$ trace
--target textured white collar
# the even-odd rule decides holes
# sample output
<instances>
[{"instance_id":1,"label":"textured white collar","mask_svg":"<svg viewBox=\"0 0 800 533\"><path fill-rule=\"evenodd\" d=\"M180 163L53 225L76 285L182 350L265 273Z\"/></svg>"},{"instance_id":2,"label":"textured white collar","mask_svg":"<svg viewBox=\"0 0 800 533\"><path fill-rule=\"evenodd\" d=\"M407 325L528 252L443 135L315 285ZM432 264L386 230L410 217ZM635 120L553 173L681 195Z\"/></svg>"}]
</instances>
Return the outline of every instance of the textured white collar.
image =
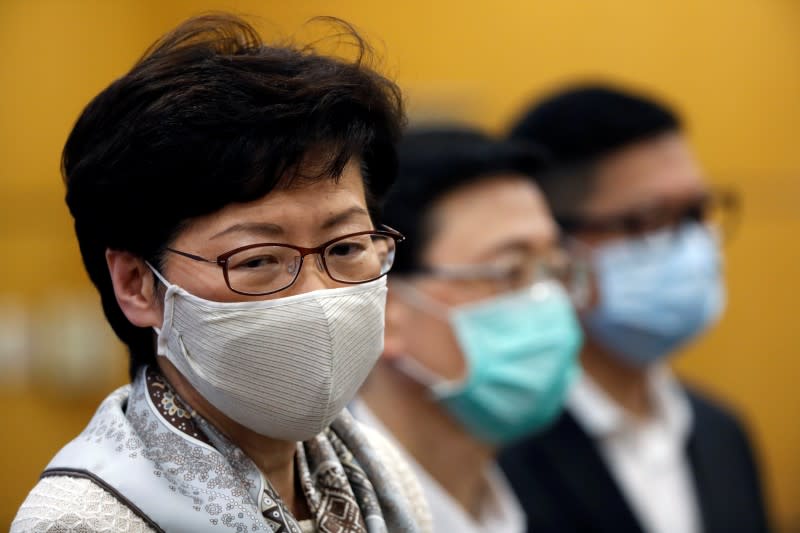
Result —
<instances>
[{"instance_id":1,"label":"textured white collar","mask_svg":"<svg viewBox=\"0 0 800 533\"><path fill-rule=\"evenodd\" d=\"M660 426L677 439L685 442L691 428L692 420L692 413L685 393L667 366L659 365L651 369L647 375L648 388L655 408L654 416L648 421L638 420L619 405L584 371L570 390L566 406L587 433L596 438L610 437L616 434L625 433L643 424L654 424Z\"/></svg>"}]
</instances>

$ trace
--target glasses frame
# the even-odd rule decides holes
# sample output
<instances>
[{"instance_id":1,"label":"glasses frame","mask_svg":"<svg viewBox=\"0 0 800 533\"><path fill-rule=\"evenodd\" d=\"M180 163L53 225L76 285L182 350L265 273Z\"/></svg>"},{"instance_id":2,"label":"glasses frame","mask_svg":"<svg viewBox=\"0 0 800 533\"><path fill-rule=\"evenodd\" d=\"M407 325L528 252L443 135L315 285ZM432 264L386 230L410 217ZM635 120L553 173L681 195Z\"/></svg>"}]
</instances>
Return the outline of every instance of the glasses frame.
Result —
<instances>
[{"instance_id":1,"label":"glasses frame","mask_svg":"<svg viewBox=\"0 0 800 533\"><path fill-rule=\"evenodd\" d=\"M465 265L447 264L449 265L429 266L419 266L412 272L416 275L430 276L436 278L449 281L503 281L509 274L511 267L488 264Z\"/></svg>"},{"instance_id":2,"label":"glasses frame","mask_svg":"<svg viewBox=\"0 0 800 533\"><path fill-rule=\"evenodd\" d=\"M428 265L419 265L411 273L416 276L423 276L446 281L459 282L506 282L517 265L500 265L488 263L480 264L448 264L432 266ZM572 271L576 266L575 259L563 242L558 249L567 260L568 265L567 270ZM545 257L535 256L533 263L546 264ZM551 279L560 280L556 275Z\"/></svg>"},{"instance_id":3,"label":"glasses frame","mask_svg":"<svg viewBox=\"0 0 800 533\"><path fill-rule=\"evenodd\" d=\"M343 235L327 241L315 247L303 247L285 243L268 242L245 245L225 252L214 259L210 259L194 254L168 247L164 248L168 251L196 261L214 264L222 268L225 281L228 289L237 294L248 296L263 296L277 293L287 289L295 283L301 271L305 257L316 254L326 274L333 280L339 283L355 285L371 282L387 275L391 267L385 273L367 280L353 282L337 279L328 268L325 258L325 250L333 244L349 238L365 235L378 235L394 239L395 245L405 240L405 236L392 228L382 225L383 229L362 231ZM236 254L246 250L265 246L274 246L292 249L300 253L299 263L291 282L279 289L263 292L247 292L234 289L231 285L228 272L229 259Z\"/></svg>"},{"instance_id":4,"label":"glasses frame","mask_svg":"<svg viewBox=\"0 0 800 533\"><path fill-rule=\"evenodd\" d=\"M566 234L585 233L618 233L628 235L640 235L644 229L642 225L642 213L623 213L623 214L600 217L593 217L581 215L558 215L554 217L561 228ZM726 187L712 187L706 196L687 206L683 210L682 216L696 219L703 223L703 210L716 203L728 211L728 227L724 228L726 241L733 234L738 224L741 211L741 203L739 194L735 189Z\"/></svg>"}]
</instances>

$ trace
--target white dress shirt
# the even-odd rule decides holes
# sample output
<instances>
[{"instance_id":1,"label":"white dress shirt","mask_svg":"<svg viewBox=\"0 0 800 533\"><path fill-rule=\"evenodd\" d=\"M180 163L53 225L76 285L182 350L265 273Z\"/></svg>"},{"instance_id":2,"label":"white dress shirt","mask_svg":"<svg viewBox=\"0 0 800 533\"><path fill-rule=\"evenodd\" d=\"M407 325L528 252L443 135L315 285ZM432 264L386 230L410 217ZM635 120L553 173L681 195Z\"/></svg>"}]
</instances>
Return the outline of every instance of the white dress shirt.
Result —
<instances>
[{"instance_id":1,"label":"white dress shirt","mask_svg":"<svg viewBox=\"0 0 800 533\"><path fill-rule=\"evenodd\" d=\"M524 533L526 529L525 514L500 469L495 464L484 473L489 489L484 501L477 520L466 510L417 462L404 450L377 418L362 401L355 401L349 408L354 417L362 423L375 429L384 434L394 446L400 449L419 482L429 506L433 520L433 531L437 533Z\"/></svg>"},{"instance_id":2,"label":"white dress shirt","mask_svg":"<svg viewBox=\"0 0 800 533\"><path fill-rule=\"evenodd\" d=\"M648 373L648 384L654 408L654 416L646 420L636 419L617 404L585 373L571 390L566 406L586 433L598 443L600 451L612 475L644 529L649 533L699 533L701 529L698 506L690 466L685 452L692 421L692 413L684 392L666 367L658 367Z\"/></svg>"}]
</instances>

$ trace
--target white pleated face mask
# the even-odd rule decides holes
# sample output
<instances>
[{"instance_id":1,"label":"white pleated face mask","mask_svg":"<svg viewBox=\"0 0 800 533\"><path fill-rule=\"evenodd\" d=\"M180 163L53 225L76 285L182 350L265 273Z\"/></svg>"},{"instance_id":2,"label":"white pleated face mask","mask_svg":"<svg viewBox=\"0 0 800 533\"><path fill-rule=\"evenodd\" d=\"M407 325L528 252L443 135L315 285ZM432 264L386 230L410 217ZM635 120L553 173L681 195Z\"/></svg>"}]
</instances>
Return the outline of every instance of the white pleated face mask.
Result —
<instances>
[{"instance_id":1,"label":"white pleated face mask","mask_svg":"<svg viewBox=\"0 0 800 533\"><path fill-rule=\"evenodd\" d=\"M322 290L271 300L228 303L208 301L168 282L154 269L156 274L167 287L164 303L164 322L158 333L158 354L167 358L202 396L228 417L259 434L286 441L303 441L311 438L328 426L355 395L383 350L384 318L386 294L386 277L371 282L349 287Z\"/></svg>"}]
</instances>

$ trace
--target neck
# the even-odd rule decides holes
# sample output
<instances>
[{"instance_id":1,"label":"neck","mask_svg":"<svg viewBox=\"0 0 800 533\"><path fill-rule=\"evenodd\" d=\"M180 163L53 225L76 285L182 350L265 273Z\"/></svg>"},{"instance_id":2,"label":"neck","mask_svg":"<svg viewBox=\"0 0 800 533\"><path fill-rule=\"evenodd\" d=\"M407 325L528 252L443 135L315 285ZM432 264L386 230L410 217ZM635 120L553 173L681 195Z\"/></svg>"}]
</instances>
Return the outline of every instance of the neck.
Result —
<instances>
[{"instance_id":1,"label":"neck","mask_svg":"<svg viewBox=\"0 0 800 533\"><path fill-rule=\"evenodd\" d=\"M648 383L647 368L639 368L627 364L598 346L588 341L581 355L582 368L604 392L616 403L636 418L645 419L652 416L654 408L649 391Z\"/></svg>"},{"instance_id":2,"label":"neck","mask_svg":"<svg viewBox=\"0 0 800 533\"><path fill-rule=\"evenodd\" d=\"M361 392L361 398L400 444L431 477L437 481L462 507L477 519L480 505L489 489L485 472L495 461L495 449L478 441L470 435L446 413L425 388L381 361L375 368Z\"/></svg>"},{"instance_id":3,"label":"neck","mask_svg":"<svg viewBox=\"0 0 800 533\"><path fill-rule=\"evenodd\" d=\"M181 398L185 402L242 450L250 458L280 496L286 506L298 520L309 518L310 514L305 498L296 479L295 463L296 443L274 439L254 432L230 419L213 406L194 389L171 363L163 357L158 357L158 363L163 374Z\"/></svg>"}]
</instances>

